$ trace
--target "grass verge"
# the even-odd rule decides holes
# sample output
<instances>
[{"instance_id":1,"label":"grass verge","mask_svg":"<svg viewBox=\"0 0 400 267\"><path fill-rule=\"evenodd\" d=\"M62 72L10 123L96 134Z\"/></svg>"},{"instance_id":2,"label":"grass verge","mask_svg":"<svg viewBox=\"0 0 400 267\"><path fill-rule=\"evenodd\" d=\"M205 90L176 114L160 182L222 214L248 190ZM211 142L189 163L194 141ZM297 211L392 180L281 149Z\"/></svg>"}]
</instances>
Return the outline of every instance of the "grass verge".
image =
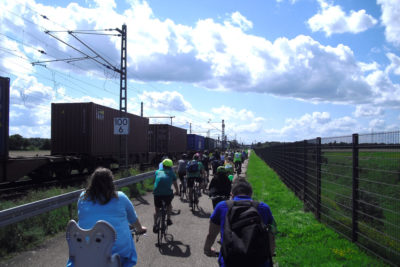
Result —
<instances>
[{"instance_id":1,"label":"grass verge","mask_svg":"<svg viewBox=\"0 0 400 267\"><path fill-rule=\"evenodd\" d=\"M303 203L281 181L276 173L270 168L253 151L250 156L247 172L247 177L253 188L253 195L254 199L265 202L270 206L278 227L276 256L274 260L279 263L279 266L388 266L380 260L368 255L354 244L340 236L331 229L318 222L315 218L312 213L303 211Z\"/></svg>"}]
</instances>

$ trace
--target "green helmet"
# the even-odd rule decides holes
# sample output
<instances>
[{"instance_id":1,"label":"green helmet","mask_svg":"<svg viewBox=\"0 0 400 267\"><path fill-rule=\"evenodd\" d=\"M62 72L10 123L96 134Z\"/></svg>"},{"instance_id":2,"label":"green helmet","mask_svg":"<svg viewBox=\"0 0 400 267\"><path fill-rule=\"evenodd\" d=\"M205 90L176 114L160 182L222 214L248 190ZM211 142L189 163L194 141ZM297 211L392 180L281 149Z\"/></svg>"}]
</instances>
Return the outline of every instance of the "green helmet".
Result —
<instances>
[{"instance_id":1,"label":"green helmet","mask_svg":"<svg viewBox=\"0 0 400 267\"><path fill-rule=\"evenodd\" d=\"M163 166L168 167L172 167L173 165L173 164L172 160L167 158L166 160L165 158L162 162Z\"/></svg>"}]
</instances>

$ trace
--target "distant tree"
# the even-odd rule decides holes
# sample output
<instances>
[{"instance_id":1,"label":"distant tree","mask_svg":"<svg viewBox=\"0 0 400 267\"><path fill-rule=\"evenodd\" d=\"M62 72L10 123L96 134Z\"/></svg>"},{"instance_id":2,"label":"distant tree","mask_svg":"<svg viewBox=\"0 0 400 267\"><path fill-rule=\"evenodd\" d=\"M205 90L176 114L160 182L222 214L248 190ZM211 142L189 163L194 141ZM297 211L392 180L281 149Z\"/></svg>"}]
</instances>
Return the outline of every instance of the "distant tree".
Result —
<instances>
[{"instance_id":1,"label":"distant tree","mask_svg":"<svg viewBox=\"0 0 400 267\"><path fill-rule=\"evenodd\" d=\"M44 139L42 144L40 148L40 150L50 150L51 148L51 144L50 139Z\"/></svg>"},{"instance_id":2,"label":"distant tree","mask_svg":"<svg viewBox=\"0 0 400 267\"><path fill-rule=\"evenodd\" d=\"M17 134L9 136L9 149L12 150L23 150L26 143L24 139L21 135Z\"/></svg>"}]
</instances>

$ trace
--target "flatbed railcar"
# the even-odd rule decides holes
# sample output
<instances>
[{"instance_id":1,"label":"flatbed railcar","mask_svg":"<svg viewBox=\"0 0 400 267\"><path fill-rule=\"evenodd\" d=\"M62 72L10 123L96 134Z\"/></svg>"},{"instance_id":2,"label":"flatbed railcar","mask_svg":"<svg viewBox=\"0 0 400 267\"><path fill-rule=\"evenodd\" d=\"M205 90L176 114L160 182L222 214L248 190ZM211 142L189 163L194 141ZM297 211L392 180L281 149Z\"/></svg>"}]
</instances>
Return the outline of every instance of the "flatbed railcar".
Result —
<instances>
[{"instance_id":1,"label":"flatbed railcar","mask_svg":"<svg viewBox=\"0 0 400 267\"><path fill-rule=\"evenodd\" d=\"M84 103L52 103L51 108L51 150L49 155L23 156L8 156L8 132L9 92L10 82L9 78L0 77L0 85L1 89L0 102L0 183L7 183L16 181L26 177L39 181L45 181L51 179L68 179L72 173L89 173L99 166L109 167L118 165L121 153L120 148L120 135L115 135L113 121L114 117L121 117L120 111L90 102ZM149 119L131 114L126 114L130 121L129 130L127 137L128 165L136 164L145 165L158 164L162 156L167 155L176 161L184 153L191 154L204 151L205 147L205 137L187 133L185 129L169 125L149 125ZM214 143L210 139L207 144Z\"/></svg>"}]
</instances>

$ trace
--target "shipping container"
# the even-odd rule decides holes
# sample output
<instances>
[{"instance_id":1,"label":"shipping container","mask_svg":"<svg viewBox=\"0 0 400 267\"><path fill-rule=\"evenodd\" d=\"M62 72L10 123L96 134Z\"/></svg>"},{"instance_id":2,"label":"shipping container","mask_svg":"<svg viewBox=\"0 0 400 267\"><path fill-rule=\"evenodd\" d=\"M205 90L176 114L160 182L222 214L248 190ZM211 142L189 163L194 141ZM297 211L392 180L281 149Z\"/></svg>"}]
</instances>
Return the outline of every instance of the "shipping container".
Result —
<instances>
[{"instance_id":1,"label":"shipping container","mask_svg":"<svg viewBox=\"0 0 400 267\"><path fill-rule=\"evenodd\" d=\"M205 140L204 149L210 151L214 150L216 147L216 140L208 137L205 137Z\"/></svg>"},{"instance_id":2,"label":"shipping container","mask_svg":"<svg viewBox=\"0 0 400 267\"><path fill-rule=\"evenodd\" d=\"M114 133L114 118L123 117L118 110L107 107L90 102L91 103L52 103L51 139L51 155L86 155L91 157L119 159L121 153L120 146L120 141L121 135ZM133 114L128 113L129 123L127 138L128 164L145 162L148 155L148 130L149 122L148 118L144 118ZM124 147L121 152L124 153Z\"/></svg>"},{"instance_id":3,"label":"shipping container","mask_svg":"<svg viewBox=\"0 0 400 267\"><path fill-rule=\"evenodd\" d=\"M194 134L188 134L187 137L187 150L190 151L203 151L204 149L204 141L206 139L202 136Z\"/></svg>"},{"instance_id":4,"label":"shipping container","mask_svg":"<svg viewBox=\"0 0 400 267\"><path fill-rule=\"evenodd\" d=\"M149 124L149 151L154 152L170 154L174 155L179 154L186 152L187 146L187 130L177 127L166 124Z\"/></svg>"},{"instance_id":5,"label":"shipping container","mask_svg":"<svg viewBox=\"0 0 400 267\"><path fill-rule=\"evenodd\" d=\"M0 183L6 180L8 176L7 164L8 156L8 149L9 127L9 93L10 79L8 78L0 77Z\"/></svg>"},{"instance_id":6,"label":"shipping container","mask_svg":"<svg viewBox=\"0 0 400 267\"><path fill-rule=\"evenodd\" d=\"M8 130L9 122L9 94L10 78L0 77L0 159L3 160L8 158L8 142L9 134Z\"/></svg>"}]
</instances>

